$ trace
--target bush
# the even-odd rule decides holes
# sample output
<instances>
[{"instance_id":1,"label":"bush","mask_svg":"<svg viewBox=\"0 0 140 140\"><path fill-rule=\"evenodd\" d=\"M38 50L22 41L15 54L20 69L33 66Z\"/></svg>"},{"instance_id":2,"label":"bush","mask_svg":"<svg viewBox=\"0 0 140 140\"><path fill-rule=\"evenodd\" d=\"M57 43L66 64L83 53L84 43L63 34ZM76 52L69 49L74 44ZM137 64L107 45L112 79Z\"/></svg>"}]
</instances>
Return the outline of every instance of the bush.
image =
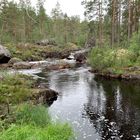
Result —
<instances>
[{"instance_id":1,"label":"bush","mask_svg":"<svg viewBox=\"0 0 140 140\"><path fill-rule=\"evenodd\" d=\"M94 48L91 52L89 56L89 62L93 68L100 70L105 69L112 67L128 67L132 65L134 65L132 64L136 61L136 57L134 53L135 52L130 51L126 49L122 49L118 48L117 49L103 48Z\"/></svg>"},{"instance_id":2,"label":"bush","mask_svg":"<svg viewBox=\"0 0 140 140\"><path fill-rule=\"evenodd\" d=\"M129 50L133 51L135 54L140 55L140 33L138 34L134 34L130 41L130 45Z\"/></svg>"}]
</instances>

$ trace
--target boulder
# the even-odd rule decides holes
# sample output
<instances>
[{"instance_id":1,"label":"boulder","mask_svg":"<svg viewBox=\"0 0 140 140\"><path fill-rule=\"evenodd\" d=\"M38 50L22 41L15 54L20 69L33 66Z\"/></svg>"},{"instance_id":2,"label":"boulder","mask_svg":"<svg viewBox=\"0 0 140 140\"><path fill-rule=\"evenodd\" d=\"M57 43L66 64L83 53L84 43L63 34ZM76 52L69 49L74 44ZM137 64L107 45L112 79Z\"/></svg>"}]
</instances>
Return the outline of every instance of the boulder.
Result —
<instances>
[{"instance_id":1,"label":"boulder","mask_svg":"<svg viewBox=\"0 0 140 140\"><path fill-rule=\"evenodd\" d=\"M15 63L21 62L23 61L19 58L14 57L12 58L11 58L9 62L8 63L8 64L13 65Z\"/></svg>"},{"instance_id":2,"label":"boulder","mask_svg":"<svg viewBox=\"0 0 140 140\"><path fill-rule=\"evenodd\" d=\"M55 41L56 40L50 39L51 40L47 39L43 39L45 40L38 41L36 44L38 45L45 46L51 45L56 46L57 45Z\"/></svg>"},{"instance_id":3,"label":"boulder","mask_svg":"<svg viewBox=\"0 0 140 140\"><path fill-rule=\"evenodd\" d=\"M0 64L7 63L8 63L8 62L11 58L11 54L10 53L4 46L0 45Z\"/></svg>"},{"instance_id":4,"label":"boulder","mask_svg":"<svg viewBox=\"0 0 140 140\"><path fill-rule=\"evenodd\" d=\"M78 51L74 54L74 59L75 57L76 62L83 63L86 61L89 50L90 51L89 47L88 49L85 49Z\"/></svg>"},{"instance_id":5,"label":"boulder","mask_svg":"<svg viewBox=\"0 0 140 140\"><path fill-rule=\"evenodd\" d=\"M14 69L31 69L34 64L32 64L28 62L16 62L18 63L14 63L13 66Z\"/></svg>"},{"instance_id":6,"label":"boulder","mask_svg":"<svg viewBox=\"0 0 140 140\"><path fill-rule=\"evenodd\" d=\"M35 89L33 93L33 97L32 95L31 100L34 100L35 104L41 104L39 103L43 104L47 104L49 107L56 99L57 101L58 94L59 93L51 89L46 88L42 88L40 89Z\"/></svg>"},{"instance_id":7,"label":"boulder","mask_svg":"<svg viewBox=\"0 0 140 140\"><path fill-rule=\"evenodd\" d=\"M87 58L87 56L88 55L84 54L80 53L82 54L76 54L75 57L76 62L83 63L84 63Z\"/></svg>"}]
</instances>

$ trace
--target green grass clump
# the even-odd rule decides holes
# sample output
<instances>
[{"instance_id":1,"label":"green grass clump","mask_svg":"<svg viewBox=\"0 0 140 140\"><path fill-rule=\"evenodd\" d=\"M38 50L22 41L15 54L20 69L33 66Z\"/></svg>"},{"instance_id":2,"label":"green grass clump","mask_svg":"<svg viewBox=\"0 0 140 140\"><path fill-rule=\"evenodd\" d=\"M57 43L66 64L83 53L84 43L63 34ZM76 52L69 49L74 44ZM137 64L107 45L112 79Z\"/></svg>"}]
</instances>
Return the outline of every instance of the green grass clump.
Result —
<instances>
[{"instance_id":1,"label":"green grass clump","mask_svg":"<svg viewBox=\"0 0 140 140\"><path fill-rule=\"evenodd\" d=\"M31 96L32 92L32 88L33 80L31 80L31 78L27 76L19 74L10 74L12 75L8 74L4 73L3 75L2 73L2 80L0 80L0 103L16 103L20 102L24 100L28 97Z\"/></svg>"},{"instance_id":2,"label":"green grass clump","mask_svg":"<svg viewBox=\"0 0 140 140\"><path fill-rule=\"evenodd\" d=\"M15 115L17 116L16 119L16 123L13 124L9 126L9 128L0 132L0 140L68 140L71 138L73 138L73 132L71 128L68 124L64 124L56 123L52 122L48 113L47 108L44 107L40 105L35 106L33 105L26 104L21 106L20 106L18 110Z\"/></svg>"},{"instance_id":3,"label":"green grass clump","mask_svg":"<svg viewBox=\"0 0 140 140\"><path fill-rule=\"evenodd\" d=\"M0 140L68 140L70 139L72 135L72 131L70 127L66 124L65 125L59 124L50 124L46 127L45 128L37 127L29 124L27 125L11 125L10 128L5 131L1 132L0 135Z\"/></svg>"},{"instance_id":4,"label":"green grass clump","mask_svg":"<svg viewBox=\"0 0 140 140\"><path fill-rule=\"evenodd\" d=\"M39 106L35 106L28 104L23 104L25 105L21 105L20 108L19 106L16 114L17 120L17 122L20 123L24 123L28 124L29 123L34 125L43 127L47 126L50 122L50 116L47 110L44 106L38 105Z\"/></svg>"}]
</instances>

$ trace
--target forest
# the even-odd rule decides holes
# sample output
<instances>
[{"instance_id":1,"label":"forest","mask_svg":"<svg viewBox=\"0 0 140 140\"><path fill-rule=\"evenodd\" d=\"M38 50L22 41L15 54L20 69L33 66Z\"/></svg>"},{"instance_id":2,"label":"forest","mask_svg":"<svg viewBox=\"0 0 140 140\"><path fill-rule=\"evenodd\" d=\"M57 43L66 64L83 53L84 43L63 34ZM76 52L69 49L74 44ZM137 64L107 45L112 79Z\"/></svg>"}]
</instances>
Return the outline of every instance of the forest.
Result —
<instances>
[{"instance_id":1,"label":"forest","mask_svg":"<svg viewBox=\"0 0 140 140\"><path fill-rule=\"evenodd\" d=\"M0 0L0 140L92 140L114 139L121 140L140 140L140 59L140 0L79 0L80 6L84 8L84 17L82 20L79 15L73 15L63 12L62 3L58 0L55 5L50 14L46 12L45 4L51 0L37 0L33 7L33 0ZM72 9L76 14L76 9Z\"/></svg>"}]
</instances>

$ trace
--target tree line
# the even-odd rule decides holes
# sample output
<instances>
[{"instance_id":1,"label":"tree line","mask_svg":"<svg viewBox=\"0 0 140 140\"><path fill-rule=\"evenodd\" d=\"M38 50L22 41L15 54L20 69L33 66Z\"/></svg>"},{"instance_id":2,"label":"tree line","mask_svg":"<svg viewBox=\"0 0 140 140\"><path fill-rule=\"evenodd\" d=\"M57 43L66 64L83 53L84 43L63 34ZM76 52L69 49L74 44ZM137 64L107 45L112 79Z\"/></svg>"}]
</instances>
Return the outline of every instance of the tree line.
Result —
<instances>
[{"instance_id":1,"label":"tree line","mask_svg":"<svg viewBox=\"0 0 140 140\"><path fill-rule=\"evenodd\" d=\"M87 37L88 31L88 23L86 20L81 22L79 17L77 16L73 16L69 17L67 14L62 12L60 4L57 2L56 6L52 9L51 16L47 16L44 6L45 0L38 0L36 6L37 7L33 7L30 0L19 0L19 3L12 1L5 0L1 0L0 3L0 41L1 43L14 42L34 42L43 39L53 39L59 44L63 45L69 42L71 42L81 46L85 43Z\"/></svg>"},{"instance_id":2,"label":"tree line","mask_svg":"<svg viewBox=\"0 0 140 140\"><path fill-rule=\"evenodd\" d=\"M81 3L84 5L85 9L85 15L89 20L92 24L92 28L90 29L94 35L98 40L98 46L101 47L105 45L109 45L109 46L113 47L117 45L123 45L128 46L131 38L134 33L137 34L139 33L140 23L140 0L85 0Z\"/></svg>"},{"instance_id":3,"label":"tree line","mask_svg":"<svg viewBox=\"0 0 140 140\"><path fill-rule=\"evenodd\" d=\"M56 6L52 9L51 16L47 16L44 6L45 0L38 0L36 5L37 6L33 7L30 0L19 0L19 3L12 1L4 0L0 0L0 42L34 42L43 39L53 39L59 44L63 45L69 42L75 43L80 46L84 46L85 42L89 39L94 37L96 40L96 45L100 47L107 46L111 46L111 47L123 45L121 46L129 46L130 40L134 33L137 34L139 33L140 23L140 0L86 0L82 1L82 4L85 8L85 20L81 21L78 16L73 16L69 17L67 14L62 11L59 3L57 2Z\"/></svg>"}]
</instances>

